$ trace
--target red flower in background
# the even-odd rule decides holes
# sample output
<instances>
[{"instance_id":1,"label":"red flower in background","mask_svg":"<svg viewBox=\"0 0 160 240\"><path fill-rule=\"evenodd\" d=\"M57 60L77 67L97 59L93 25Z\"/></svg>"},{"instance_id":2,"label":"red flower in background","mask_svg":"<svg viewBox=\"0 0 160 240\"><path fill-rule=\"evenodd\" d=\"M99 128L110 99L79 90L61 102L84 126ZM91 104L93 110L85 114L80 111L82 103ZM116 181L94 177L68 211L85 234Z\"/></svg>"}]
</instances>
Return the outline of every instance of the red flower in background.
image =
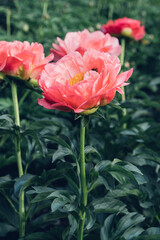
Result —
<instances>
[{"instance_id":1,"label":"red flower in background","mask_svg":"<svg viewBox=\"0 0 160 240\"><path fill-rule=\"evenodd\" d=\"M0 71L7 75L12 75L17 76L23 79L24 80L28 80L29 78L38 79L45 65L52 60L53 60L53 54L51 54L47 57L45 58L44 54L44 50L42 45L37 43L30 43L26 41L24 42L16 41L12 42L0 41Z\"/></svg>"},{"instance_id":2,"label":"red flower in background","mask_svg":"<svg viewBox=\"0 0 160 240\"><path fill-rule=\"evenodd\" d=\"M104 35L101 31L97 31L90 33L88 30L84 29L86 30L75 32L68 32L66 35L64 40L57 38L59 45L52 43L53 49L51 49L51 52L54 53L54 60L56 61L58 60L69 53L76 51L83 55L85 51L90 49L94 49L99 51L108 53L114 56L119 56L121 52L121 47L117 38L113 37L112 37L108 34Z\"/></svg>"},{"instance_id":3,"label":"red flower in background","mask_svg":"<svg viewBox=\"0 0 160 240\"><path fill-rule=\"evenodd\" d=\"M120 87L127 85L126 81L129 79L132 74L132 69L128 71L122 73L118 75L121 69L121 65L118 57L114 57L108 54L104 53L94 50L89 50L84 53L83 57L79 52L71 53L65 56L58 61L54 64L47 64L44 69L39 80L39 85L43 91L44 98L39 100L39 104L48 109L57 109L61 111L67 111L65 112L73 111L76 113L90 114L97 110L98 106L103 106L107 104L112 101L117 91L123 93Z\"/></svg>"},{"instance_id":4,"label":"red flower in background","mask_svg":"<svg viewBox=\"0 0 160 240\"><path fill-rule=\"evenodd\" d=\"M145 31L144 26L139 26L141 25L141 21L125 17L124 18L118 19L114 21L110 20L108 22L106 25L102 25L102 27L101 29L104 34L106 34L108 33L112 35L120 35L133 38L133 39L138 40L139 40L143 38L145 34Z\"/></svg>"}]
</instances>

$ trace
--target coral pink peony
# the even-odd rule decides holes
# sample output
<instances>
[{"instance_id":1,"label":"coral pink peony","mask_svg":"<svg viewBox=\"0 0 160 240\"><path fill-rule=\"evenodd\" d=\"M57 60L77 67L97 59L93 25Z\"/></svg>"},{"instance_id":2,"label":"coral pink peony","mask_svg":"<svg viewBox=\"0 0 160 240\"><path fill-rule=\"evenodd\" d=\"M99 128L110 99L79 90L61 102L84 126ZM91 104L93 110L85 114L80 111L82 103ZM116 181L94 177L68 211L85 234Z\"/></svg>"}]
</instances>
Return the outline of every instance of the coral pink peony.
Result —
<instances>
[{"instance_id":1,"label":"coral pink peony","mask_svg":"<svg viewBox=\"0 0 160 240\"><path fill-rule=\"evenodd\" d=\"M83 55L86 50L93 49L103 52L106 52L114 56L119 56L121 52L121 47L117 38L113 37L112 37L108 34L104 35L101 31L97 31L90 33L88 30L84 29L86 30L75 32L70 32L66 34L64 41L58 37L57 40L59 44L59 45L53 43L52 45L54 49L51 49L51 52L53 52L55 56L54 60L56 61L58 60L65 55L72 52L77 51Z\"/></svg>"},{"instance_id":2,"label":"coral pink peony","mask_svg":"<svg viewBox=\"0 0 160 240\"><path fill-rule=\"evenodd\" d=\"M123 93L120 87L127 85L126 81L128 80L132 73L132 69L126 72L124 72L118 75L121 68L120 62L118 58L95 50L89 50L84 53L83 57L79 52L70 53L62 58L57 62L53 64L47 64L44 69L39 80L39 84L44 93L43 94L44 98L38 100L39 104L48 109L57 109L63 111L73 111L76 113L88 114L96 111L99 106L103 106L111 102L115 95L116 91Z\"/></svg>"},{"instance_id":3,"label":"coral pink peony","mask_svg":"<svg viewBox=\"0 0 160 240\"><path fill-rule=\"evenodd\" d=\"M27 80L31 78L36 79L37 79L44 68L44 67L49 61L53 60L53 54L51 54L47 57L45 59L44 54L43 45L36 43L30 43L26 41L24 42L16 41L12 42L0 41L0 71L7 75L12 75L17 76L23 79L23 80Z\"/></svg>"},{"instance_id":4,"label":"coral pink peony","mask_svg":"<svg viewBox=\"0 0 160 240\"><path fill-rule=\"evenodd\" d=\"M108 33L112 35L120 35L133 38L133 39L138 40L142 39L144 37L145 33L145 31L144 26L140 26L141 22L141 21L125 17L124 18L118 19L114 21L111 20L110 19L106 25L102 25L102 29L101 29L104 34Z\"/></svg>"}]
</instances>

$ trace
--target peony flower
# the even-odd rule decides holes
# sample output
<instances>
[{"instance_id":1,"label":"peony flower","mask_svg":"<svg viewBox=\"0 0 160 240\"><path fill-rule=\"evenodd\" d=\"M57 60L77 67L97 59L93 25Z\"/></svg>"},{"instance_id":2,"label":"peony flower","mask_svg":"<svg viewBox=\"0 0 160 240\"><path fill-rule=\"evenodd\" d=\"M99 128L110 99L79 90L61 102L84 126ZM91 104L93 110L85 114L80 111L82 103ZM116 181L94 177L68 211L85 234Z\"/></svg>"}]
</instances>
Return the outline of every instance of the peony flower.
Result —
<instances>
[{"instance_id":1,"label":"peony flower","mask_svg":"<svg viewBox=\"0 0 160 240\"><path fill-rule=\"evenodd\" d=\"M114 21L110 20L108 22L106 25L102 25L102 27L101 29L104 34L106 34L108 33L112 35L120 35L132 38L136 40L139 40L143 38L145 34L145 31L144 26L139 26L141 25L141 21L125 17L124 18L118 19Z\"/></svg>"},{"instance_id":2,"label":"peony flower","mask_svg":"<svg viewBox=\"0 0 160 240\"><path fill-rule=\"evenodd\" d=\"M59 45L53 43L52 45L54 49L51 49L51 52L54 53L55 58L53 59L56 61L58 60L65 55L66 55L72 52L77 51L83 55L85 51L90 49L94 49L99 51L108 53L114 56L119 56L121 52L121 47L117 38L113 37L112 37L108 34L104 35L101 31L97 31L90 33L88 30L84 29L86 30L75 32L70 32L66 34L64 41L58 37L57 40L59 44Z\"/></svg>"},{"instance_id":3,"label":"peony flower","mask_svg":"<svg viewBox=\"0 0 160 240\"><path fill-rule=\"evenodd\" d=\"M43 92L43 96L45 97L37 101L39 104L48 109L56 109L67 112L72 111L76 113L88 114L92 113L97 110L98 106L103 106L107 104L112 101L117 91L123 93L121 87L127 85L126 81L129 79L132 74L132 69L128 71L122 73L118 75L120 71L121 67L120 62L118 57L114 57L108 54L104 53L94 50L89 50L84 53L83 57L79 52L74 52L67 55L62 58L57 62L53 64L47 64L44 69L39 80L39 85Z\"/></svg>"},{"instance_id":4,"label":"peony flower","mask_svg":"<svg viewBox=\"0 0 160 240\"><path fill-rule=\"evenodd\" d=\"M24 80L27 80L31 78L36 80L39 78L40 74L44 68L44 67L49 61L53 60L53 54L51 54L47 57L45 59L43 47L41 44L35 43L30 43L26 41L24 42L16 41L12 42L0 41L0 71L2 72L6 75L10 75L17 76Z\"/></svg>"}]
</instances>

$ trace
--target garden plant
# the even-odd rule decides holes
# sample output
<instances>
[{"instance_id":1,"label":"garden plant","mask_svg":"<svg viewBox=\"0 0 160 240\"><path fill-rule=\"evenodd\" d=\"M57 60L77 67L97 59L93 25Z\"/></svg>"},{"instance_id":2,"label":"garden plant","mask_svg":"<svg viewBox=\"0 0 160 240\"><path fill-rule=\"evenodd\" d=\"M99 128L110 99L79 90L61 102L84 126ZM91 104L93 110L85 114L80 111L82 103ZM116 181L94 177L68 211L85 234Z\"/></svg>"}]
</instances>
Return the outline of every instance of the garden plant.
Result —
<instances>
[{"instance_id":1,"label":"garden plant","mask_svg":"<svg viewBox=\"0 0 160 240\"><path fill-rule=\"evenodd\" d=\"M160 150L159 146L160 134L160 102L159 89L160 85L159 46L159 37L158 26L160 22L159 11L160 3L156 0L138 0L135 7L135 1L114 0L110 1L102 0L86 1L64 0L54 1L50 0L32 1L9 0L0 2L0 16L2 20L0 26L0 205L0 239L5 240L13 239L24 240L92 240L96 239L105 240L160 240Z\"/></svg>"}]
</instances>

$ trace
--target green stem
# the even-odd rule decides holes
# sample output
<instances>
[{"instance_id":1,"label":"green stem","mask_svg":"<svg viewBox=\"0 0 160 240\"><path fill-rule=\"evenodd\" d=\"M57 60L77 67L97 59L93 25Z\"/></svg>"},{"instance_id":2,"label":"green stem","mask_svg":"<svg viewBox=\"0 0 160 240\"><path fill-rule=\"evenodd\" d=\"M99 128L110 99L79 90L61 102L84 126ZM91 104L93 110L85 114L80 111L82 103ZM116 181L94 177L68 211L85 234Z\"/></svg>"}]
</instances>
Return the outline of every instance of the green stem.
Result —
<instances>
[{"instance_id":1,"label":"green stem","mask_svg":"<svg viewBox=\"0 0 160 240\"><path fill-rule=\"evenodd\" d=\"M7 35L10 36L11 34L11 22L10 21L11 17L11 13L10 9L7 9L6 17L7 31Z\"/></svg>"},{"instance_id":2,"label":"green stem","mask_svg":"<svg viewBox=\"0 0 160 240\"><path fill-rule=\"evenodd\" d=\"M89 126L89 122L86 127L87 141L87 145L90 145L91 141L90 142L90 137L89 133L90 129ZM88 156L87 162L91 162L92 158L91 160L91 153L89 153Z\"/></svg>"},{"instance_id":3,"label":"green stem","mask_svg":"<svg viewBox=\"0 0 160 240\"><path fill-rule=\"evenodd\" d=\"M19 198L19 235L20 237L24 237L25 235L25 213L24 198L24 191L22 191L21 193L20 191Z\"/></svg>"},{"instance_id":4,"label":"green stem","mask_svg":"<svg viewBox=\"0 0 160 240\"><path fill-rule=\"evenodd\" d=\"M17 87L16 85L12 80L11 85L12 96L14 112L15 120L15 124L19 127L20 127L20 123L19 110L17 94ZM20 133L18 129L17 133L17 137L15 143L16 149L17 161L19 176L20 178L23 174L23 170L21 156L20 139Z\"/></svg>"},{"instance_id":5,"label":"green stem","mask_svg":"<svg viewBox=\"0 0 160 240\"><path fill-rule=\"evenodd\" d=\"M30 90L27 90L22 97L19 102L19 106L21 106L26 98L30 92Z\"/></svg>"},{"instance_id":6,"label":"green stem","mask_svg":"<svg viewBox=\"0 0 160 240\"><path fill-rule=\"evenodd\" d=\"M86 181L85 164L85 154L84 150L85 144L85 127L83 125L83 118L81 118L80 136L80 170L81 188L81 197L82 209L80 211L80 218L78 228L78 234L77 239L79 240L83 240L83 235L85 220L86 215L85 208L87 205L87 199L88 195Z\"/></svg>"},{"instance_id":7,"label":"green stem","mask_svg":"<svg viewBox=\"0 0 160 240\"><path fill-rule=\"evenodd\" d=\"M42 14L44 18L47 14L48 2L46 1L44 1L43 6L43 13Z\"/></svg>"},{"instance_id":8,"label":"green stem","mask_svg":"<svg viewBox=\"0 0 160 240\"><path fill-rule=\"evenodd\" d=\"M114 4L110 3L109 6L109 8L108 19L112 19L113 18Z\"/></svg>"},{"instance_id":9,"label":"green stem","mask_svg":"<svg viewBox=\"0 0 160 240\"><path fill-rule=\"evenodd\" d=\"M121 54L120 59L121 65L123 68L124 62L125 48L125 40L123 37L121 40ZM125 89L123 85L122 89L124 93L123 95L122 93L122 101L125 101L126 100ZM127 115L127 111L126 108L123 108L123 116L125 117ZM126 123L124 123L123 126L124 130L126 127Z\"/></svg>"},{"instance_id":10,"label":"green stem","mask_svg":"<svg viewBox=\"0 0 160 240\"><path fill-rule=\"evenodd\" d=\"M83 240L83 233L84 229L85 217L86 213L84 211L82 218L81 220L80 218L78 229L78 233L77 240Z\"/></svg>"},{"instance_id":11,"label":"green stem","mask_svg":"<svg viewBox=\"0 0 160 240\"><path fill-rule=\"evenodd\" d=\"M24 198L24 191L21 191L19 195L19 233L20 237L24 237L25 235L25 215ZM17 88L16 84L12 81L11 84L12 97L14 110L15 122L15 124L19 127L20 127L19 107L18 105ZM21 155L20 135L20 132L18 128L17 133L17 135L15 139L15 146L17 161L19 177L21 177L23 174L23 169Z\"/></svg>"}]
</instances>

